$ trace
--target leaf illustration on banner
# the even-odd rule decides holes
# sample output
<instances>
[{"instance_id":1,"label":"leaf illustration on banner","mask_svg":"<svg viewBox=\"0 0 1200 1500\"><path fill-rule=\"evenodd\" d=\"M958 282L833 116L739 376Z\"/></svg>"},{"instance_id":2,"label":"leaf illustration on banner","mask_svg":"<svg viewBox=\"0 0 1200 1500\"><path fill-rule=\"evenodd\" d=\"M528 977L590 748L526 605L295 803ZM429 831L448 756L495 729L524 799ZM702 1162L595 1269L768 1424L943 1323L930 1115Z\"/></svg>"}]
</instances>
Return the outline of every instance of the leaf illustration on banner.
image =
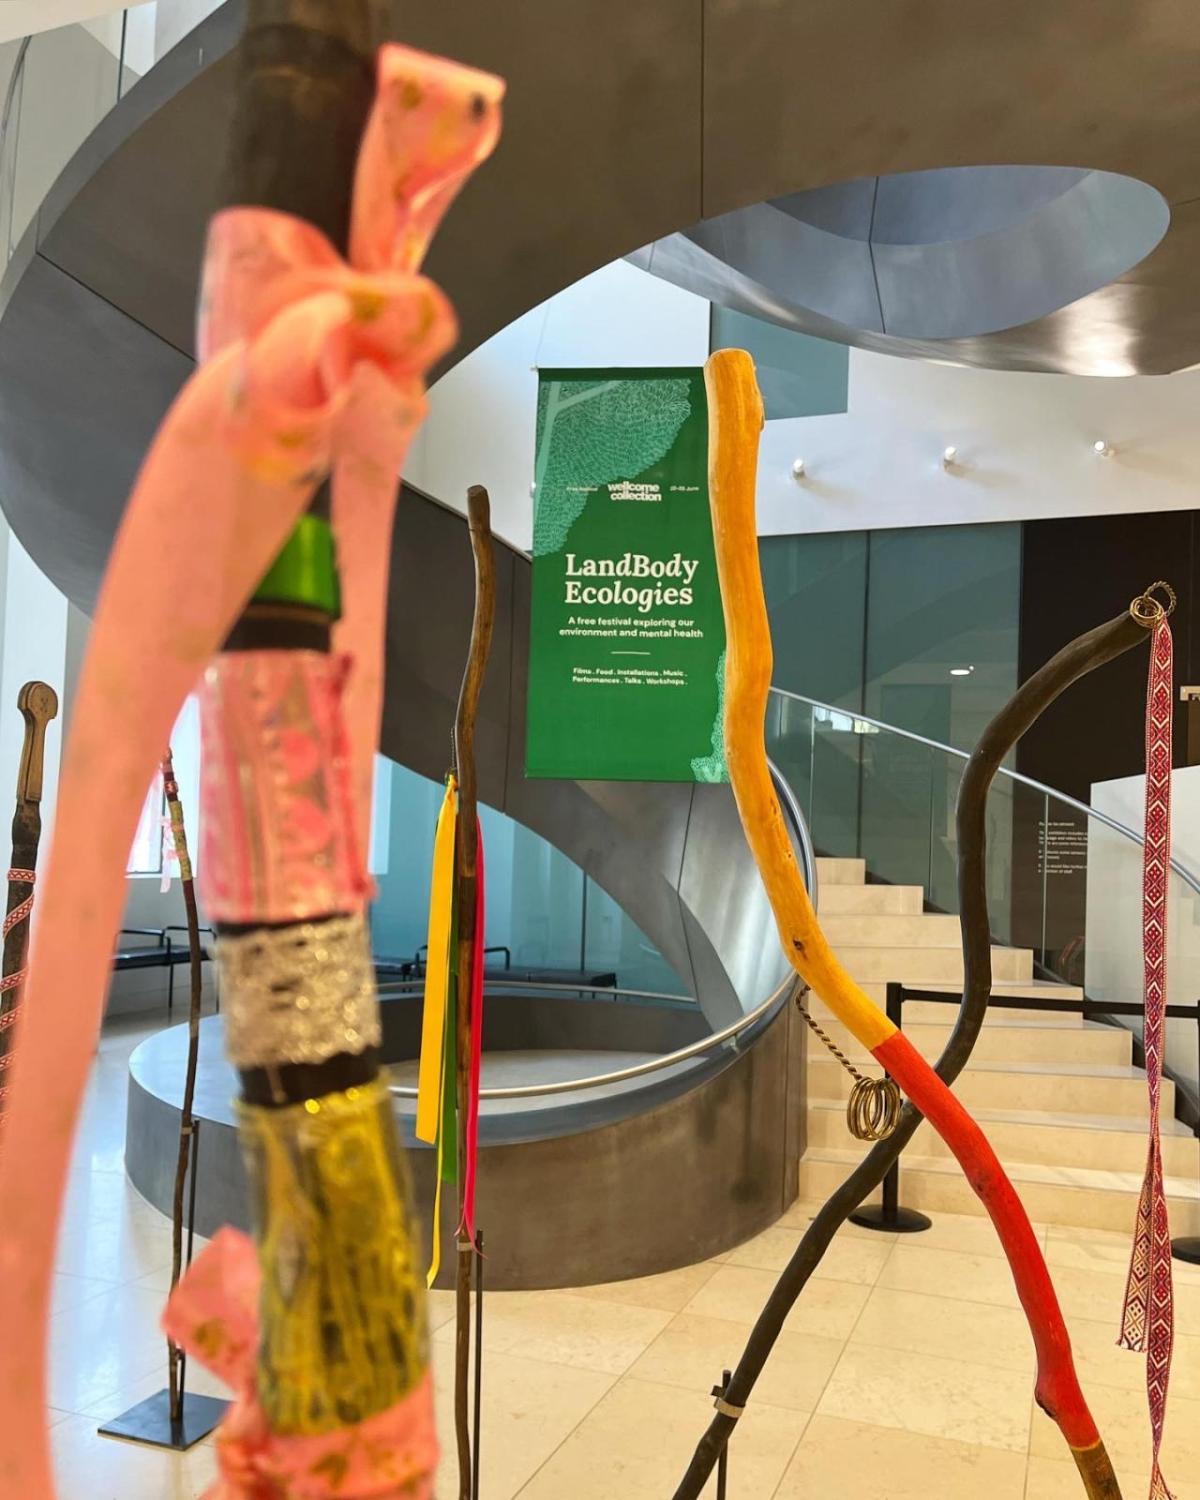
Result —
<instances>
[{"instance_id":1,"label":"leaf illustration on banner","mask_svg":"<svg viewBox=\"0 0 1200 1500\"><path fill-rule=\"evenodd\" d=\"M588 488L634 477L667 455L692 410L687 379L602 380L543 381L539 389L535 475L535 514L532 552L537 557L562 550L571 526L584 513Z\"/></svg>"},{"instance_id":2,"label":"leaf illustration on banner","mask_svg":"<svg viewBox=\"0 0 1200 1500\"><path fill-rule=\"evenodd\" d=\"M725 680L726 652L722 651L716 667L717 691L717 708L711 735L712 752L706 756L693 758L691 764L693 775L697 783L722 783L729 781L724 739Z\"/></svg>"}]
</instances>

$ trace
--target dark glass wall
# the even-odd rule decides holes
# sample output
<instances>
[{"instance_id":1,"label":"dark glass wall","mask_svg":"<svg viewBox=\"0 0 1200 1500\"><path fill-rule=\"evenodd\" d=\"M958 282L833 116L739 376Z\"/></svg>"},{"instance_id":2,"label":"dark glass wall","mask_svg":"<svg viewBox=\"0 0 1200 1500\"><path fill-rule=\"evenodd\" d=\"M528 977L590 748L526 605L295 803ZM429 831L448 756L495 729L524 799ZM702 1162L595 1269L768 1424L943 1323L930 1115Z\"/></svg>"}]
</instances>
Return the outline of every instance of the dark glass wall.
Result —
<instances>
[{"instance_id":1,"label":"dark glass wall","mask_svg":"<svg viewBox=\"0 0 1200 1500\"><path fill-rule=\"evenodd\" d=\"M865 857L873 875L895 883L923 886L932 905L956 909L953 818L962 762L913 739L877 733L855 711L936 742L970 751L987 721L1012 693L1017 683L1021 587L1021 527L1013 523L772 537L759 543L775 654L775 685L848 712L830 714L798 705L778 711L774 747L807 811L818 850ZM989 822L989 885L997 932L1008 927L1012 812L1009 787L996 794Z\"/></svg>"}]
</instances>

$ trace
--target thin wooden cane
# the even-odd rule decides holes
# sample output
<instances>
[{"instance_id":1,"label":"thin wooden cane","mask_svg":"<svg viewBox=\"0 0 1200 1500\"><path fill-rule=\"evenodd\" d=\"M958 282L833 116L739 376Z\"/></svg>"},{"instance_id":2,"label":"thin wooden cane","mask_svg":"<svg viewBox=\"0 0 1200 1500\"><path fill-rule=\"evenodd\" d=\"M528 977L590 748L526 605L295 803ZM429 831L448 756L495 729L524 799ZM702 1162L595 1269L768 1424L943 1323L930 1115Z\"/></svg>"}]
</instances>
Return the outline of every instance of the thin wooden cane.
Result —
<instances>
[{"instance_id":1,"label":"thin wooden cane","mask_svg":"<svg viewBox=\"0 0 1200 1500\"><path fill-rule=\"evenodd\" d=\"M454 758L459 794L456 858L458 927L457 932L456 1075L459 1224L457 1234L455 1377L455 1414L460 1500L471 1500L472 1473L469 1393L471 1329L471 1282L476 1249L466 1210L468 1125L471 1114L472 1028L481 1024L481 1018L471 1014L477 933L476 928L478 867L477 780L474 742L479 700L490 653L495 611L495 576L488 493L482 486L472 486L468 493L468 520L475 567L475 604L470 643L459 696L454 731Z\"/></svg>"},{"instance_id":2,"label":"thin wooden cane","mask_svg":"<svg viewBox=\"0 0 1200 1500\"><path fill-rule=\"evenodd\" d=\"M0 1117L3 1113L6 1073L17 1039L17 1026L27 959L36 870L41 832L40 804L42 800L46 727L58 713L58 697L52 688L41 681L26 682L18 693L18 706L24 721L24 735L16 791L16 804L12 824L12 843L3 938L3 976L0 982Z\"/></svg>"},{"instance_id":3,"label":"thin wooden cane","mask_svg":"<svg viewBox=\"0 0 1200 1500\"><path fill-rule=\"evenodd\" d=\"M198 909L182 804L174 771L172 753L169 748L162 762L162 779L184 903L189 946L190 988L188 1051L180 1119L180 1136L172 1205L172 1257L171 1290L177 1285L183 1268L183 1215L185 1191L192 1152L194 1119L193 1108L197 1067L203 976ZM169 1410L172 1423L182 1420L187 1357L174 1341L168 1337Z\"/></svg>"},{"instance_id":4,"label":"thin wooden cane","mask_svg":"<svg viewBox=\"0 0 1200 1500\"><path fill-rule=\"evenodd\" d=\"M766 763L762 730L773 662L757 552L755 497L758 440L764 418L751 360L742 351L721 351L705 365L710 411L710 484L717 558L727 625L726 752L739 812L776 916L781 940L791 963L924 1112L952 1150L997 1227L1039 1355L1036 1399L1062 1429L1091 1500L1113 1500L1121 1491L1077 1381L1064 1321L1039 1247L1017 1195L978 1126L907 1040L846 974L819 928L800 877ZM698 1494L698 1488L689 1484L677 1494Z\"/></svg>"}]
</instances>

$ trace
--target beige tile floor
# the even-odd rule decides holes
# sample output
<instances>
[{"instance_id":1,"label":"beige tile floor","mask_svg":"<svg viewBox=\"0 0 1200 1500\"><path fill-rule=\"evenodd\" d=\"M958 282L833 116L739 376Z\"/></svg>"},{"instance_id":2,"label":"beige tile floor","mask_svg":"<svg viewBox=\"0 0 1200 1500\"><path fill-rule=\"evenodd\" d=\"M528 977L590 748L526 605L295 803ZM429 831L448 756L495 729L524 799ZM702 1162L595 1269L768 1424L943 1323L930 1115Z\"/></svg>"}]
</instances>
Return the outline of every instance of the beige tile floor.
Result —
<instances>
[{"instance_id":1,"label":"beige tile floor","mask_svg":"<svg viewBox=\"0 0 1200 1500\"><path fill-rule=\"evenodd\" d=\"M732 1448L729 1500L1075 1500L1083 1493L1056 1431L1031 1402L1033 1361L1022 1314L991 1229L983 1220L941 1215L931 1231L912 1240L845 1230L790 1318ZM668 1500L711 1410L708 1387L741 1351L751 1322L808 1218L811 1206L797 1204L775 1228L716 1261L640 1281L561 1292L488 1295L482 1500ZM171 1258L168 1225L125 1181L123 1163L126 1057L144 1032L127 1027L105 1034L93 1071L74 1166L56 1277L49 1395L61 1500L192 1500L214 1477L214 1455L207 1442L180 1457L99 1438L95 1425L163 1386L166 1362L157 1323ZM1145 1496L1148 1449L1142 1361L1113 1345L1128 1246L1120 1235L1050 1227L1039 1230L1071 1325L1081 1378L1122 1477L1126 1500ZM1178 1342L1165 1464L1180 1500L1200 1500L1200 1268L1178 1267ZM434 1297L434 1355L444 1447L452 1452L449 1424L450 1299ZM454 1493L452 1456L443 1465L441 1495ZM194 1388L219 1391L193 1368Z\"/></svg>"}]
</instances>

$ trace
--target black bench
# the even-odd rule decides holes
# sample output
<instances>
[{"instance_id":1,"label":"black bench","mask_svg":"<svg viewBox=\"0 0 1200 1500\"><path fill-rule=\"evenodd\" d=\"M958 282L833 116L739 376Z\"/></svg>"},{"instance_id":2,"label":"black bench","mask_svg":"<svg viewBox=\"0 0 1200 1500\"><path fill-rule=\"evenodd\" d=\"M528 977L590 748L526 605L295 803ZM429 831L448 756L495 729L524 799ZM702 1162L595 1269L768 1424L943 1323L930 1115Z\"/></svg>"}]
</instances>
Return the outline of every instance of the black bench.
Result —
<instances>
[{"instance_id":1,"label":"black bench","mask_svg":"<svg viewBox=\"0 0 1200 1500\"><path fill-rule=\"evenodd\" d=\"M153 945L120 946L114 954L113 967L116 972L150 968L166 968L168 972L168 1018L172 1015L173 1006L175 969L178 965L190 963L190 947L186 939L181 946L172 942L171 933L187 933L186 926L171 925L161 928L126 927L121 929L120 936L137 936L157 939ZM205 945L201 950L201 962L211 961L211 955ZM200 930L214 937L213 930L208 926Z\"/></svg>"}]
</instances>

